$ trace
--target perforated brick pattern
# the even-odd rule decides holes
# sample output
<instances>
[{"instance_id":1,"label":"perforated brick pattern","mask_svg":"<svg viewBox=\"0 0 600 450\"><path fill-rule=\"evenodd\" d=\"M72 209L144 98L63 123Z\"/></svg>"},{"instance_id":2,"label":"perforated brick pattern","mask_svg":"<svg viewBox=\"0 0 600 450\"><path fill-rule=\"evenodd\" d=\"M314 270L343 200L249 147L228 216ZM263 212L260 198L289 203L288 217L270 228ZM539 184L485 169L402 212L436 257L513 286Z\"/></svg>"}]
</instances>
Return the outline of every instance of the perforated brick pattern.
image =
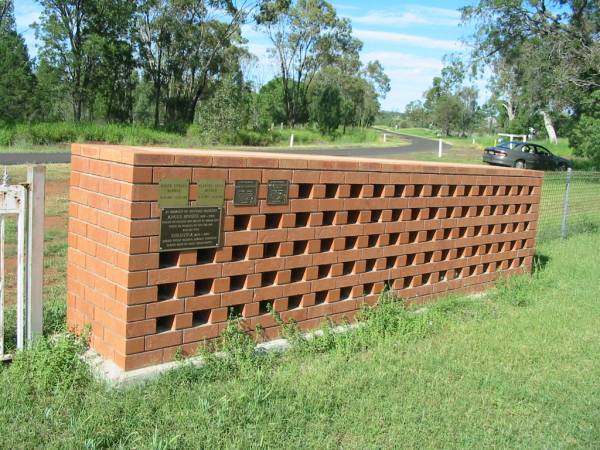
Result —
<instances>
[{"instance_id":1,"label":"perforated brick pattern","mask_svg":"<svg viewBox=\"0 0 600 450\"><path fill-rule=\"evenodd\" d=\"M363 303L374 304L387 283L406 300L425 301L445 292L481 290L503 276L531 270L542 178L540 172L472 166L444 165L378 160L136 148L107 146L73 145L70 203L68 288L68 323L77 330L92 324L92 348L128 370L172 360L178 348L192 354L201 342L218 337L231 313L242 316L249 331L259 326L263 339L276 338L278 331L268 304L285 320L294 319L303 330L318 327L324 318L351 319ZM161 178L190 179L190 201L196 200L196 180L213 178L226 180L223 248L158 254L159 215L158 184ZM259 183L259 204L255 207L233 207L234 181L256 179ZM290 180L289 206L268 206L266 200L268 180Z\"/></svg>"}]
</instances>

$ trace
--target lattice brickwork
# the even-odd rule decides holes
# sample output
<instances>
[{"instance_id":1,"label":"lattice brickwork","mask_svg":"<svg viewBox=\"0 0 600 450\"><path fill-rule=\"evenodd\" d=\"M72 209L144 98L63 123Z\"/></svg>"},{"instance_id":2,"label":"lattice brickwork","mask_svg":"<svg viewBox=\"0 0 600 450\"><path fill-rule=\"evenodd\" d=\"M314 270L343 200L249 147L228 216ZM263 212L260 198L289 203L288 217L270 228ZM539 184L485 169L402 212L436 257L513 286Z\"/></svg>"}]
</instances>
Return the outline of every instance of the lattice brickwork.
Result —
<instances>
[{"instance_id":1,"label":"lattice brickwork","mask_svg":"<svg viewBox=\"0 0 600 450\"><path fill-rule=\"evenodd\" d=\"M387 282L405 299L424 301L445 292L481 290L501 276L531 270L542 179L540 172L484 167L379 160L82 145L73 145L72 172L70 192L68 322L75 329L92 324L92 348L127 370L172 360L178 348L190 355L204 340L218 337L231 312L243 316L249 331L260 325L265 339L277 336L276 324L268 311L269 302L284 320L295 319L302 329L316 328L325 317L351 319L364 302L374 304ZM210 178L226 180L226 215L224 219L224 245L221 249L158 253L159 216L158 183L161 178L182 178L190 180L190 201L196 200L196 180ZM233 207L233 183L237 180L260 181L258 207ZM290 180L290 205L273 207L266 204L266 183L273 178Z\"/></svg>"}]
</instances>

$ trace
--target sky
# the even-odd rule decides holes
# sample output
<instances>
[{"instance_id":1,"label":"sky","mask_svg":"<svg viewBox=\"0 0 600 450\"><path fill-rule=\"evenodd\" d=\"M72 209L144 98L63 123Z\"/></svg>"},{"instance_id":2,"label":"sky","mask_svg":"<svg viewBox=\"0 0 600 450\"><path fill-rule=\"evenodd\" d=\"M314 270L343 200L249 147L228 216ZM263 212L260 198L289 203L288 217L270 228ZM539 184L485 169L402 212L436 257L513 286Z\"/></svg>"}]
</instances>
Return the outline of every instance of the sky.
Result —
<instances>
[{"instance_id":1,"label":"sky","mask_svg":"<svg viewBox=\"0 0 600 450\"><path fill-rule=\"evenodd\" d=\"M460 14L458 9L469 2L465 0L446 0L442 1L420 0L343 0L333 3L339 15L351 19L355 36L365 43L360 57L364 63L374 60L380 61L391 80L391 91L382 102L383 109L391 111L402 111L408 102L421 98L423 93L431 84L432 78L438 75L443 66L443 56L452 53L465 53L467 49L460 39L468 36L471 30L460 26ZM249 25L244 27L243 34L248 40L248 49L258 57L257 62L248 69L256 81L264 83L273 76L274 67L267 57L268 39L253 27ZM38 19L41 9L38 3L33 0L15 0L15 11L17 29L25 39L32 57L37 54L35 35L30 25Z\"/></svg>"}]
</instances>

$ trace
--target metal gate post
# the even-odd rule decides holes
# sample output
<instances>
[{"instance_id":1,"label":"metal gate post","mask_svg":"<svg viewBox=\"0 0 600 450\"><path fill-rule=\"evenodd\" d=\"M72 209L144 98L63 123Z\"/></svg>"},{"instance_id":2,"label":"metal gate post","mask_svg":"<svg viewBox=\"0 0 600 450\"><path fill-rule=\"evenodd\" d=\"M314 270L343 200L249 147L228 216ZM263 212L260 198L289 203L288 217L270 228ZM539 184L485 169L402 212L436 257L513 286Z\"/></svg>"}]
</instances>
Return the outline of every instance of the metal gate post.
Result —
<instances>
[{"instance_id":1,"label":"metal gate post","mask_svg":"<svg viewBox=\"0 0 600 450\"><path fill-rule=\"evenodd\" d=\"M23 205L17 217L17 265L16 269L17 283L17 349L23 349L25 337L25 312L26 306L25 302L26 294L26 273L27 255L25 243L26 243L26 205ZM18 186L24 194L21 198L23 202L27 202L27 194L23 186Z\"/></svg>"},{"instance_id":2,"label":"metal gate post","mask_svg":"<svg viewBox=\"0 0 600 450\"><path fill-rule=\"evenodd\" d=\"M4 296L5 278L4 255L4 248L5 226L5 218L2 214L0 217L0 361L2 361L4 356Z\"/></svg>"},{"instance_id":3,"label":"metal gate post","mask_svg":"<svg viewBox=\"0 0 600 450\"><path fill-rule=\"evenodd\" d=\"M28 228L27 277L27 339L31 340L35 335L41 335L43 330L43 312L42 301L44 256L44 229L45 207L45 179L46 169L44 165L29 166L27 179L28 185Z\"/></svg>"},{"instance_id":4,"label":"metal gate post","mask_svg":"<svg viewBox=\"0 0 600 450\"><path fill-rule=\"evenodd\" d=\"M572 169L568 168L567 172L566 181L566 186L563 204L563 214L561 228L561 235L562 239L566 239L568 235L568 219L569 211L570 189L571 185Z\"/></svg>"}]
</instances>

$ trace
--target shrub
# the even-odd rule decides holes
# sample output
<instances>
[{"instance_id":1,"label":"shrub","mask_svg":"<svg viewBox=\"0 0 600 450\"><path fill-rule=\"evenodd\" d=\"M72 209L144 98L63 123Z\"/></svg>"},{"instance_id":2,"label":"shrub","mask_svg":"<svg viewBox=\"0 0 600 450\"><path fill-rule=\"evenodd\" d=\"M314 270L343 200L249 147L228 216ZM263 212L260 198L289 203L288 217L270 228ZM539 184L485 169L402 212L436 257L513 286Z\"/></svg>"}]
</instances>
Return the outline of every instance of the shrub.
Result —
<instances>
[{"instance_id":1,"label":"shrub","mask_svg":"<svg viewBox=\"0 0 600 450\"><path fill-rule=\"evenodd\" d=\"M582 105L583 113L578 123L574 128L569 140L570 145L575 149L574 154L578 156L582 156L590 158L596 165L600 165L600 88L591 94Z\"/></svg>"},{"instance_id":2,"label":"shrub","mask_svg":"<svg viewBox=\"0 0 600 450\"><path fill-rule=\"evenodd\" d=\"M126 144L133 145L156 144L175 144L180 139L180 135L142 127L117 124L104 124L82 123L62 122L60 123L50 123L22 124L9 128L0 129L0 145L13 145L17 141L25 144L40 145L75 142L103 142L111 144Z\"/></svg>"}]
</instances>

